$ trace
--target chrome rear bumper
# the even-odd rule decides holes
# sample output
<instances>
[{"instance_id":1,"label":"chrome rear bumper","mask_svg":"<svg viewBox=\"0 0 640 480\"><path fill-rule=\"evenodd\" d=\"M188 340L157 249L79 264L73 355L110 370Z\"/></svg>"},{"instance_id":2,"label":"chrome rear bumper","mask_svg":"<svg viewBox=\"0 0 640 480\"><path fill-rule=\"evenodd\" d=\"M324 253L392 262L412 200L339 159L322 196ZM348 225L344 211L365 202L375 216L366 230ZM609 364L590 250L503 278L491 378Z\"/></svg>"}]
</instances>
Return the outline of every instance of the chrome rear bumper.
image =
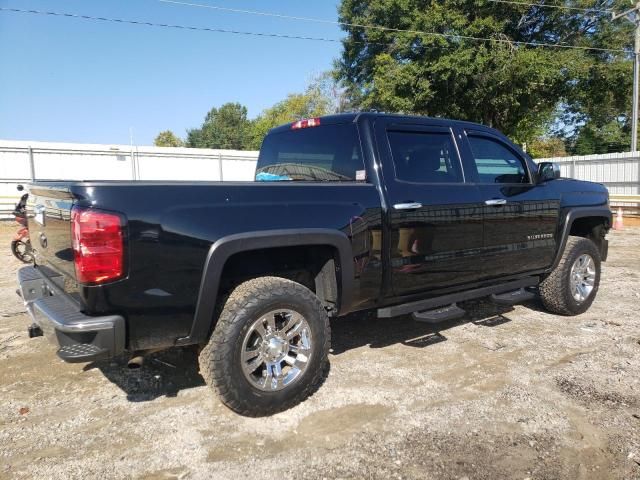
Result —
<instances>
[{"instance_id":1,"label":"chrome rear bumper","mask_svg":"<svg viewBox=\"0 0 640 480\"><path fill-rule=\"evenodd\" d=\"M77 303L57 286L55 280L45 277L37 267L22 267L18 272L19 293L23 299L31 319L53 343L57 344L59 348L57 353L60 358L68 362L87 362L114 357L124 352L125 342L125 322L122 316L116 315L94 317L83 314Z\"/></svg>"}]
</instances>

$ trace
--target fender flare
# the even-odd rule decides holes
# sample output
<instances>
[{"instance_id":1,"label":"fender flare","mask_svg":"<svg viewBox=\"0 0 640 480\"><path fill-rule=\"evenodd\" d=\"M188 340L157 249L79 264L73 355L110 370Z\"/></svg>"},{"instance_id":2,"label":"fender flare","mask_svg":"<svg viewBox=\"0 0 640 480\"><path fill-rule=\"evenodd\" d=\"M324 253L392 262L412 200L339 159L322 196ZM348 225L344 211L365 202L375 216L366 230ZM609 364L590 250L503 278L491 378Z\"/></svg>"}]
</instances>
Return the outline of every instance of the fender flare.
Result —
<instances>
[{"instance_id":1,"label":"fender flare","mask_svg":"<svg viewBox=\"0 0 640 480\"><path fill-rule=\"evenodd\" d=\"M267 248L298 246L313 246L328 245L336 248L339 256L339 265L337 265L338 283L340 294L338 301L339 311L346 311L351 304L353 293L354 269L351 243L347 235L338 230L315 228L307 229L284 229L239 233L220 238L210 247L205 262L196 307L194 318L189 336L177 339L176 345L185 345L202 343L206 341L214 320L213 316L215 311L219 287L224 267L230 257L238 253Z\"/></svg>"},{"instance_id":2,"label":"fender flare","mask_svg":"<svg viewBox=\"0 0 640 480\"><path fill-rule=\"evenodd\" d=\"M598 207L575 207L570 209L565 217L563 224L558 248L556 252L554 260L550 268L544 272L548 273L555 269L559 263L561 259L574 221L579 218L590 217L600 217L606 220L606 228L610 228L612 224L612 213L608 206L602 206Z\"/></svg>"}]
</instances>

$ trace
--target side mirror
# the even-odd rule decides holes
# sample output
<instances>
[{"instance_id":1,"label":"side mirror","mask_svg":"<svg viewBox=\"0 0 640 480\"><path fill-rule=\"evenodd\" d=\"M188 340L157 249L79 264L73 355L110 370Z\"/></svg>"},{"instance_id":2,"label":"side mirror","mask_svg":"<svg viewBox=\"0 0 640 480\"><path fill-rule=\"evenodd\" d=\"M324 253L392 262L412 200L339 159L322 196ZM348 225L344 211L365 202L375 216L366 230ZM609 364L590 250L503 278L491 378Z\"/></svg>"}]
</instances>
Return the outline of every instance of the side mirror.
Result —
<instances>
[{"instance_id":1,"label":"side mirror","mask_svg":"<svg viewBox=\"0 0 640 480\"><path fill-rule=\"evenodd\" d=\"M543 183L552 180L560 178L560 168L559 164L551 162L541 162L538 166L538 183Z\"/></svg>"}]
</instances>

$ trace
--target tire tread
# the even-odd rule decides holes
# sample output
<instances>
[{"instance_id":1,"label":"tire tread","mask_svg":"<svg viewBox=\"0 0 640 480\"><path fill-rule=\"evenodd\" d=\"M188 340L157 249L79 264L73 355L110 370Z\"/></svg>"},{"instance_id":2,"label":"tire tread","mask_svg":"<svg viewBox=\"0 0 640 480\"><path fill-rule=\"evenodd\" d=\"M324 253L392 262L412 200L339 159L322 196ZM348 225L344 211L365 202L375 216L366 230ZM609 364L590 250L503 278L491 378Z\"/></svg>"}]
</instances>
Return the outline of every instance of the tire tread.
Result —
<instances>
[{"instance_id":1,"label":"tire tread","mask_svg":"<svg viewBox=\"0 0 640 480\"><path fill-rule=\"evenodd\" d=\"M251 279L237 286L226 299L216 326L207 345L202 349L199 359L201 373L207 384L213 387L224 404L239 414L246 416L264 416L288 409L309 397L317 390L323 381L328 363L328 354L330 347L330 327L327 315L321 302L309 289L300 284L284 278L267 276ZM321 368L316 369L305 388L285 401L268 407L253 405L237 391L232 382L232 363L234 343L232 338L236 332L247 321L242 311L268 301L275 296L280 297L294 297L310 303L323 320L324 344L318 346L318 352L321 356L320 364Z\"/></svg>"},{"instance_id":2,"label":"tire tread","mask_svg":"<svg viewBox=\"0 0 640 480\"><path fill-rule=\"evenodd\" d=\"M570 316L583 312L576 310L570 302L571 292L569 291L570 285L567 280L569 275L568 271L571 267L571 261L575 255L575 252L581 252L588 253L594 257L599 268L600 260L599 253L594 244L587 238L576 236L569 236L566 243L560 262L554 269L539 285L539 294L543 304L546 309L553 313ZM585 301L588 309L596 294L598 283L590 298Z\"/></svg>"}]
</instances>

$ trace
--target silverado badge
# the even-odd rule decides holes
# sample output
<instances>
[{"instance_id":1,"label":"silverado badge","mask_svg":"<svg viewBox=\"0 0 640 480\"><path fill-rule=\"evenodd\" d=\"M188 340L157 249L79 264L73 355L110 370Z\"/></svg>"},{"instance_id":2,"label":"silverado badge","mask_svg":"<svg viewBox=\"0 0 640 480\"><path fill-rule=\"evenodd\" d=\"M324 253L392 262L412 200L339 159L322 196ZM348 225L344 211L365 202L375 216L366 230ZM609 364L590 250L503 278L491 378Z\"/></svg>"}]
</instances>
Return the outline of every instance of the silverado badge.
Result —
<instances>
[{"instance_id":1,"label":"silverado badge","mask_svg":"<svg viewBox=\"0 0 640 480\"><path fill-rule=\"evenodd\" d=\"M527 240L531 240L548 239L553 238L553 234L551 233L541 233L543 234L539 234L527 235Z\"/></svg>"}]
</instances>

